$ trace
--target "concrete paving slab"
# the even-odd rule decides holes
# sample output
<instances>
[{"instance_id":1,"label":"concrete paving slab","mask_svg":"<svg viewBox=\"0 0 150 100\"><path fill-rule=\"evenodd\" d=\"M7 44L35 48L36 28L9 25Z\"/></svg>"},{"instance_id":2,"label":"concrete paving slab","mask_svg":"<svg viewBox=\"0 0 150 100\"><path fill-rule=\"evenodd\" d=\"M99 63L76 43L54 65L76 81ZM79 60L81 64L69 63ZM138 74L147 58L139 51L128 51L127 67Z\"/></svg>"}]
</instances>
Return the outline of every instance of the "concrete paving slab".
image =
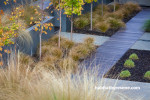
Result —
<instances>
[{"instance_id":1,"label":"concrete paving slab","mask_svg":"<svg viewBox=\"0 0 150 100\"><path fill-rule=\"evenodd\" d=\"M73 41L78 43L82 43L83 42L85 38L90 37L94 38L95 40L94 44L97 45L101 45L108 40L109 40L109 37L104 36L90 35L85 34L73 33ZM61 32L61 36L65 37L66 38L70 39L70 33L68 32Z\"/></svg>"},{"instance_id":2,"label":"concrete paving slab","mask_svg":"<svg viewBox=\"0 0 150 100\"><path fill-rule=\"evenodd\" d=\"M118 87L116 88L123 87L121 88L129 87L129 89L118 89L114 90L115 92L124 94L125 95L131 99L134 100L150 100L150 83L137 82L122 80L118 80L114 79L104 78L102 83L99 84L104 84L99 86L112 87ZM137 89L133 89L133 88L137 87ZM124 99L127 100L129 99Z\"/></svg>"},{"instance_id":3,"label":"concrete paving slab","mask_svg":"<svg viewBox=\"0 0 150 100\"><path fill-rule=\"evenodd\" d=\"M150 52L150 40L149 42L145 41L137 41L131 48L131 49L144 50L149 50Z\"/></svg>"},{"instance_id":4,"label":"concrete paving slab","mask_svg":"<svg viewBox=\"0 0 150 100\"><path fill-rule=\"evenodd\" d=\"M144 40L150 40L150 33L144 33L142 37L139 39Z\"/></svg>"}]
</instances>

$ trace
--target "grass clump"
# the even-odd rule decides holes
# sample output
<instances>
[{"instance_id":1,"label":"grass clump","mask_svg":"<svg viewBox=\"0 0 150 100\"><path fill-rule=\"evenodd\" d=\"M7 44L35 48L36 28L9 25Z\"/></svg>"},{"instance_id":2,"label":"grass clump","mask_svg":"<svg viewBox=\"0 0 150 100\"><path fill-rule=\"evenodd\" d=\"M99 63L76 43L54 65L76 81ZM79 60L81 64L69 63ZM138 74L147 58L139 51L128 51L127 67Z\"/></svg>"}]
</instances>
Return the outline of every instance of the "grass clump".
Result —
<instances>
[{"instance_id":1,"label":"grass clump","mask_svg":"<svg viewBox=\"0 0 150 100\"><path fill-rule=\"evenodd\" d=\"M130 55L129 58L130 59L134 60L138 60L139 59L137 54L134 53Z\"/></svg>"},{"instance_id":2,"label":"grass clump","mask_svg":"<svg viewBox=\"0 0 150 100\"><path fill-rule=\"evenodd\" d=\"M121 27L125 27L124 21L123 23L121 20L112 18L109 18L108 20L108 24L109 23L111 28L113 29L117 29Z\"/></svg>"},{"instance_id":3,"label":"grass clump","mask_svg":"<svg viewBox=\"0 0 150 100\"><path fill-rule=\"evenodd\" d=\"M71 49L69 54L73 60L78 61L79 59L83 59L93 51L95 50L94 41L94 39L92 38L87 38L85 39L83 44L78 44L80 45L75 46Z\"/></svg>"},{"instance_id":4,"label":"grass clump","mask_svg":"<svg viewBox=\"0 0 150 100\"><path fill-rule=\"evenodd\" d=\"M82 17L82 16L79 17L74 20L74 26L77 28L81 29L85 27L90 24L89 18L85 16Z\"/></svg>"},{"instance_id":5,"label":"grass clump","mask_svg":"<svg viewBox=\"0 0 150 100\"><path fill-rule=\"evenodd\" d=\"M150 32L150 20L147 20L145 24L144 25L144 29L146 32Z\"/></svg>"},{"instance_id":6,"label":"grass clump","mask_svg":"<svg viewBox=\"0 0 150 100\"><path fill-rule=\"evenodd\" d=\"M148 71L144 74L144 78L149 79L150 81L150 71Z\"/></svg>"},{"instance_id":7,"label":"grass clump","mask_svg":"<svg viewBox=\"0 0 150 100\"><path fill-rule=\"evenodd\" d=\"M134 3L129 2L127 3L122 5L117 3L116 4L116 9L114 12L114 6L112 5L104 5L103 11L103 15L102 16L102 11L100 10L102 7L102 5L99 5L94 9L93 14L93 27L95 30L99 30L99 31L104 33L108 31L106 30L113 29L119 29L117 28L125 27L125 25L123 21L128 18L133 14L140 10L141 10L141 9L139 5ZM75 23L75 27L79 29L84 29L86 26L86 28L89 27L90 23L90 17L88 12L88 16L85 14L82 15L74 19Z\"/></svg>"},{"instance_id":8,"label":"grass clump","mask_svg":"<svg viewBox=\"0 0 150 100\"><path fill-rule=\"evenodd\" d=\"M124 66L125 67L130 68L134 68L135 66L134 62L130 59L129 59L125 61Z\"/></svg>"},{"instance_id":9,"label":"grass clump","mask_svg":"<svg viewBox=\"0 0 150 100\"><path fill-rule=\"evenodd\" d=\"M128 2L124 4L123 7L127 10L128 10L130 14L136 11L142 10L141 9L141 7L136 3L130 2Z\"/></svg>"},{"instance_id":10,"label":"grass clump","mask_svg":"<svg viewBox=\"0 0 150 100\"><path fill-rule=\"evenodd\" d=\"M96 26L97 29L104 33L110 28L110 24L106 22L99 22L101 23L97 23Z\"/></svg>"},{"instance_id":11,"label":"grass clump","mask_svg":"<svg viewBox=\"0 0 150 100\"><path fill-rule=\"evenodd\" d=\"M8 68L2 69L1 67L0 72L0 99L3 100L63 100L61 99L68 100L86 100L90 97L90 100L116 100L117 97L120 100L124 99L125 100L130 100L126 96L117 92L106 90L100 90L95 89L96 86L100 86L102 87L106 84L104 83L106 82L99 78L98 71L94 70L92 74L90 69L90 71L86 69L82 72L78 70L75 75L71 70L70 72L70 70L64 73L60 73L60 71L47 70L43 69L43 66L46 66L45 63L39 64L37 64L37 67L33 68L34 69L26 68L22 69L21 65L19 63L21 62L18 62L15 67L15 63L14 59L10 59L12 60L9 60Z\"/></svg>"},{"instance_id":12,"label":"grass clump","mask_svg":"<svg viewBox=\"0 0 150 100\"><path fill-rule=\"evenodd\" d=\"M128 70L124 70L123 72L122 70L119 76L122 78L127 78L131 76L131 74Z\"/></svg>"},{"instance_id":13,"label":"grass clump","mask_svg":"<svg viewBox=\"0 0 150 100\"><path fill-rule=\"evenodd\" d=\"M80 61L81 60L88 56L91 52L95 50L94 39L92 38L86 38L84 41L84 43L80 43L78 44L71 41L65 38L62 38L61 36L61 44L59 49L58 45L58 41L59 37L56 35L51 38L45 41L43 41L42 46L42 57L40 63L39 61L39 65L44 66L44 68L53 69L60 69L64 70L77 69L77 66ZM37 54L38 56L39 49L38 47ZM50 68L51 67L53 68Z\"/></svg>"}]
</instances>

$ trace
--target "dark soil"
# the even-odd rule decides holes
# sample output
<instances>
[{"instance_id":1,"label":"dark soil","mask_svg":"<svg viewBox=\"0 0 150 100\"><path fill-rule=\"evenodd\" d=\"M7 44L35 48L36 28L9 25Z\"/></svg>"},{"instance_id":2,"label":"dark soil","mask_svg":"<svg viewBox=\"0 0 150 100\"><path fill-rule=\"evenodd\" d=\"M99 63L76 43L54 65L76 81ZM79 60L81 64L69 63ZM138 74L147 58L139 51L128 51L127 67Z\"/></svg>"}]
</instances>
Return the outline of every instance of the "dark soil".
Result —
<instances>
[{"instance_id":1,"label":"dark soil","mask_svg":"<svg viewBox=\"0 0 150 100\"><path fill-rule=\"evenodd\" d=\"M116 64L113 68L109 70L109 73L108 71L106 75L105 73L105 77L109 78L118 79L116 78L123 80L135 81L142 82L146 82L150 83L150 80L144 78L144 74L148 71L150 71L150 51L138 50L130 49ZM125 60L129 58L130 54L133 54L131 53L136 53L138 55L139 59L140 60L134 60L135 66L135 68L125 68L124 66L124 62L127 61ZM131 74L132 75L128 78L123 78L119 77L119 75L122 70L129 70Z\"/></svg>"},{"instance_id":2,"label":"dark soil","mask_svg":"<svg viewBox=\"0 0 150 100\"><path fill-rule=\"evenodd\" d=\"M109 36L110 37L118 31L120 29L110 29L107 31L105 33L98 30L92 29L94 30L90 30L90 25L89 25L83 29L79 29L74 27L74 32L82 34L87 34L94 35L105 36ZM139 14L139 11L135 11L135 12L131 14L131 15L124 19L123 18L123 22L127 23L130 19L132 19L138 12Z\"/></svg>"}]
</instances>

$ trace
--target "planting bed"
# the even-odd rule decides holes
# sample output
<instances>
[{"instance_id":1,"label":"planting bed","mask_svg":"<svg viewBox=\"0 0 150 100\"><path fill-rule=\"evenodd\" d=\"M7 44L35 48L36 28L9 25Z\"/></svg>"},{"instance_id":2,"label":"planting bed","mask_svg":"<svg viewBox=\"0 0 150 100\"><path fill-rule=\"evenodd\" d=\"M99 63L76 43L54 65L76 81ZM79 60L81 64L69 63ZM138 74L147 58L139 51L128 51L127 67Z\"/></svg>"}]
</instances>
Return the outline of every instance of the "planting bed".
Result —
<instances>
[{"instance_id":1,"label":"planting bed","mask_svg":"<svg viewBox=\"0 0 150 100\"><path fill-rule=\"evenodd\" d=\"M146 82L150 83L150 79L144 78L145 73L148 71L150 71L150 51L138 50L130 49L116 64L114 67L109 70L110 71L106 73L105 76L105 77L110 78L116 79L117 78L123 80L135 81L142 82ZM124 66L125 61L130 58L128 57L132 54L134 53L137 54L139 59L137 60L133 60L133 61L135 65L133 68L128 68ZM120 77L120 73L123 71L126 71L126 76L127 74L128 73L129 77L125 77L125 78ZM129 74L127 71L127 70L130 72L131 76Z\"/></svg>"},{"instance_id":2,"label":"planting bed","mask_svg":"<svg viewBox=\"0 0 150 100\"><path fill-rule=\"evenodd\" d=\"M98 8L97 6L93 12L93 30L90 30L90 13L85 14L80 16L76 18L75 17L74 24L74 32L79 33L95 35L105 36L109 36L109 37L116 33L120 28L125 27L124 23L125 24L126 23L132 18L139 12L141 8L140 9L139 5L134 4L130 3L128 3L124 5L117 4L116 7L117 8L115 12L112 9L111 5L105 5L104 8L104 14L105 15L101 16L101 8L99 4Z\"/></svg>"}]
</instances>

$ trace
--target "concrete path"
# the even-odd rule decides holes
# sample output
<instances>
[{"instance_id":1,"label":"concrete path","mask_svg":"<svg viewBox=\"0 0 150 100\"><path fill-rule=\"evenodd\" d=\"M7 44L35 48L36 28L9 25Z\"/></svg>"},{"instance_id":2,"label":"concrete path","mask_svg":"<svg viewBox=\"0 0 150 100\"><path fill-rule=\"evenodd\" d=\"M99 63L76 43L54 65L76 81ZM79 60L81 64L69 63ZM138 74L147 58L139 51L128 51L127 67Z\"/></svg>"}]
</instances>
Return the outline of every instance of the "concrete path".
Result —
<instances>
[{"instance_id":1,"label":"concrete path","mask_svg":"<svg viewBox=\"0 0 150 100\"><path fill-rule=\"evenodd\" d=\"M99 67L99 72L100 76L101 76L106 73L114 66L117 62L136 41L143 35L144 31L142 29L143 26L145 21L149 19L150 19L150 9L144 9L128 22L126 23L126 27L125 29L121 29L115 34L107 41L97 49L96 53L92 55L88 58L84 60L82 64L88 68L92 68L96 66L98 69Z\"/></svg>"},{"instance_id":2,"label":"concrete path","mask_svg":"<svg viewBox=\"0 0 150 100\"><path fill-rule=\"evenodd\" d=\"M94 40L94 44L99 46L100 45L101 45L108 40L109 40L109 37L104 36L90 35L85 34L73 33L73 41L77 43L82 43L83 42L85 38L90 37L94 38L95 42ZM61 36L66 37L64 38L70 39L70 32L61 32Z\"/></svg>"},{"instance_id":3,"label":"concrete path","mask_svg":"<svg viewBox=\"0 0 150 100\"><path fill-rule=\"evenodd\" d=\"M98 84L100 85L95 87L98 89L98 87L112 87L116 88L116 90L114 90L114 92L123 94L124 95L128 97L129 98L131 99L124 99L127 100L150 100L150 84L148 83L136 82L123 80L119 80L113 79L105 78L101 80L103 81ZM108 89L111 90L113 91L113 89ZM119 100L123 100L121 99L116 99Z\"/></svg>"}]
</instances>

